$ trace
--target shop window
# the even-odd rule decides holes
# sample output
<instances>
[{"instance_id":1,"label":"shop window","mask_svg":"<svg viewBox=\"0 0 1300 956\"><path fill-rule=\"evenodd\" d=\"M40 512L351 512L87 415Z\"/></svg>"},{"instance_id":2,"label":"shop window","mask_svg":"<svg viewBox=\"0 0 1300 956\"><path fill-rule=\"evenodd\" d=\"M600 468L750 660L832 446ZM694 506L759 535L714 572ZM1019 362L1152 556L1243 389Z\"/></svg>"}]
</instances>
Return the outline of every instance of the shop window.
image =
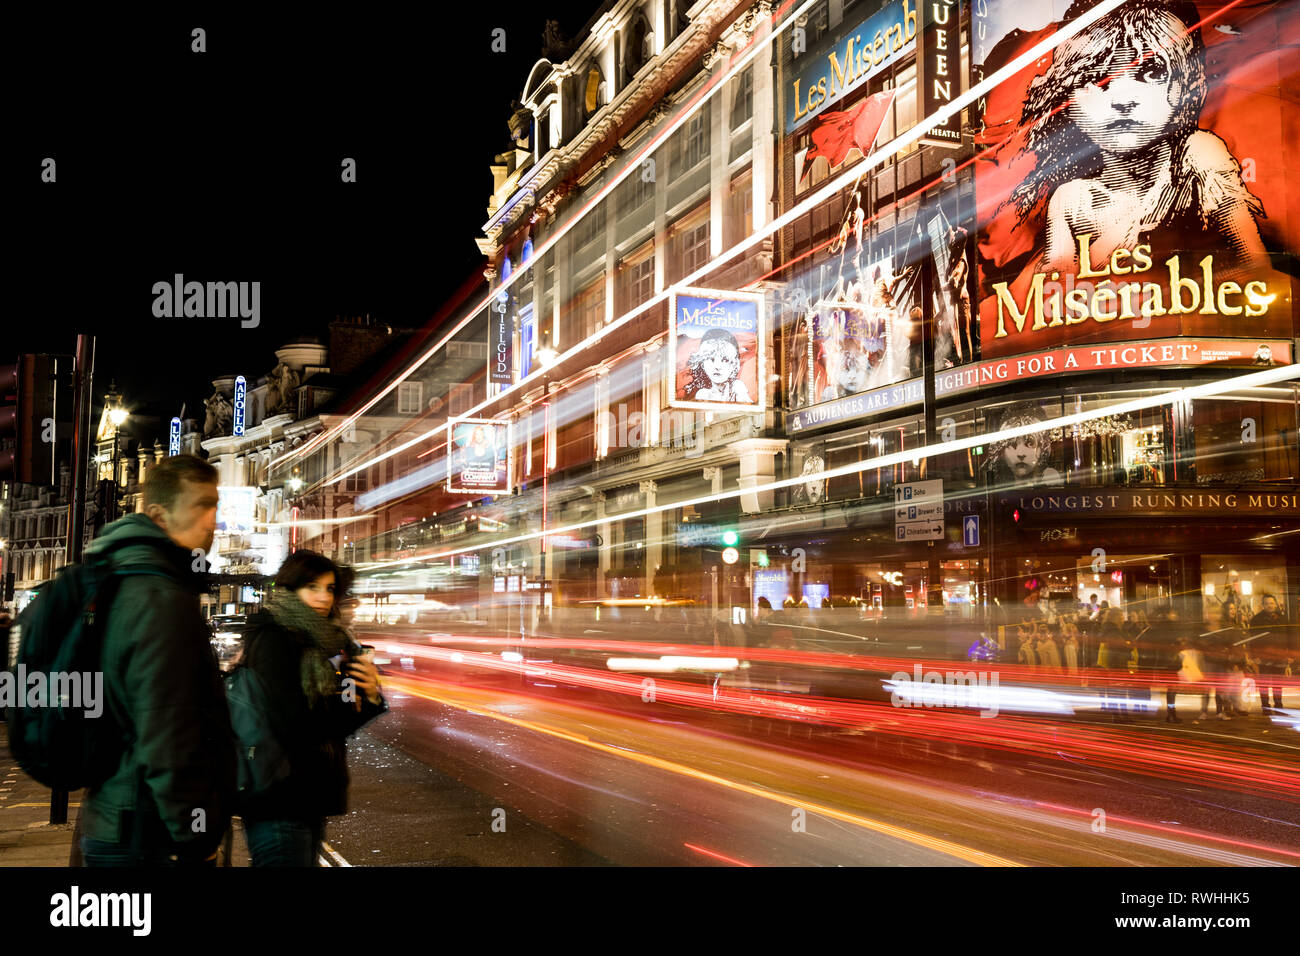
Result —
<instances>
[{"instance_id":1,"label":"shop window","mask_svg":"<svg viewBox=\"0 0 1300 956\"><path fill-rule=\"evenodd\" d=\"M1203 620L1205 626L1215 628L1262 626L1282 627L1296 624L1291 615L1293 598L1287 586L1287 570L1284 560L1264 555L1203 555L1201 561Z\"/></svg>"},{"instance_id":2,"label":"shop window","mask_svg":"<svg viewBox=\"0 0 1300 956\"><path fill-rule=\"evenodd\" d=\"M1162 485L1173 481L1175 475L1172 417L1171 408L1166 406L1120 415L1103 415L1052 434L1052 443L1059 443L1072 484L1097 485ZM1066 402L1065 411L1085 411L1091 408L1102 409L1116 400L1088 401L1076 398Z\"/></svg>"},{"instance_id":3,"label":"shop window","mask_svg":"<svg viewBox=\"0 0 1300 956\"><path fill-rule=\"evenodd\" d=\"M1288 388L1252 390L1251 397L1200 399L1193 402L1193 414L1197 483L1209 485L1270 481L1291 481L1297 473L1296 462L1295 393Z\"/></svg>"}]
</instances>

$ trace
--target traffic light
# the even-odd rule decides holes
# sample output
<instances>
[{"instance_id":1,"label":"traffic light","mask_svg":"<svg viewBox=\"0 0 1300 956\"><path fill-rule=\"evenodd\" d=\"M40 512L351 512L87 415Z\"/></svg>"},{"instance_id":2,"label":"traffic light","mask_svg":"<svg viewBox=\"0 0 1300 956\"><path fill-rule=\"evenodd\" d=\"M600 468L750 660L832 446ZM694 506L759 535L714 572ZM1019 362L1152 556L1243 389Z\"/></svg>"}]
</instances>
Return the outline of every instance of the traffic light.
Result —
<instances>
[{"instance_id":1,"label":"traffic light","mask_svg":"<svg viewBox=\"0 0 1300 956\"><path fill-rule=\"evenodd\" d=\"M740 539L737 529L725 529L722 534L721 540L724 547L734 547L738 544Z\"/></svg>"},{"instance_id":2,"label":"traffic light","mask_svg":"<svg viewBox=\"0 0 1300 956\"><path fill-rule=\"evenodd\" d=\"M71 366L69 360L56 356L23 354L15 364L0 366L0 479L43 485L55 485L62 441L70 431L71 397L62 393L69 387L60 380Z\"/></svg>"},{"instance_id":3,"label":"traffic light","mask_svg":"<svg viewBox=\"0 0 1300 956\"><path fill-rule=\"evenodd\" d=\"M15 464L17 459L18 439L17 425L18 421L18 364L0 366L0 479L16 479Z\"/></svg>"}]
</instances>

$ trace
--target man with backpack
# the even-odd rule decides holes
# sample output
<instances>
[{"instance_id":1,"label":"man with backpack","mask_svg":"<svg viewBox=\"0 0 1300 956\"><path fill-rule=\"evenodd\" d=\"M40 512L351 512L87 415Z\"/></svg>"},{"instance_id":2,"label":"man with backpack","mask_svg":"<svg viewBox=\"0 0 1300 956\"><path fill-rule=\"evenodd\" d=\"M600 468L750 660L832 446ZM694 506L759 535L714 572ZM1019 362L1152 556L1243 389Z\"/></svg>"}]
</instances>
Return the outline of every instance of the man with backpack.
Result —
<instances>
[{"instance_id":1,"label":"man with backpack","mask_svg":"<svg viewBox=\"0 0 1300 956\"><path fill-rule=\"evenodd\" d=\"M230 820L234 798L235 751L223 684L198 599L205 586L206 556L214 538L218 498L216 469L198 457L179 455L165 459L151 470L144 487L145 512L129 515L108 526L86 551L87 564L110 567L116 578L103 633L102 664L108 707L122 728L121 756L109 778L89 788L82 805L82 849L87 866L211 865Z\"/></svg>"}]
</instances>

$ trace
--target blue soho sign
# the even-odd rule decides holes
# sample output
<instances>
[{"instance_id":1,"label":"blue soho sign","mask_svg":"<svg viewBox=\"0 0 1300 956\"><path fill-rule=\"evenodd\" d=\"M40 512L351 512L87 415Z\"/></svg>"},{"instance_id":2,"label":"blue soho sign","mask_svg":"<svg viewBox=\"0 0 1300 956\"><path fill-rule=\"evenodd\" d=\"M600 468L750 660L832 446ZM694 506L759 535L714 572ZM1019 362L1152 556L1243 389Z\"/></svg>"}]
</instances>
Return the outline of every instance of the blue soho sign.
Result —
<instances>
[{"instance_id":1,"label":"blue soho sign","mask_svg":"<svg viewBox=\"0 0 1300 956\"><path fill-rule=\"evenodd\" d=\"M234 389L233 420L233 433L235 437L243 436L245 431L246 396L247 386L245 377L241 375L236 378Z\"/></svg>"},{"instance_id":2,"label":"blue soho sign","mask_svg":"<svg viewBox=\"0 0 1300 956\"><path fill-rule=\"evenodd\" d=\"M786 86L785 131L787 135L822 112L889 66L901 55L910 51L914 45L918 30L917 0L892 0L852 29L842 31L832 43L797 58Z\"/></svg>"},{"instance_id":3,"label":"blue soho sign","mask_svg":"<svg viewBox=\"0 0 1300 956\"><path fill-rule=\"evenodd\" d=\"M181 432L182 424L180 417L173 417L170 422L169 437L169 445L168 456L174 456L180 453Z\"/></svg>"}]
</instances>

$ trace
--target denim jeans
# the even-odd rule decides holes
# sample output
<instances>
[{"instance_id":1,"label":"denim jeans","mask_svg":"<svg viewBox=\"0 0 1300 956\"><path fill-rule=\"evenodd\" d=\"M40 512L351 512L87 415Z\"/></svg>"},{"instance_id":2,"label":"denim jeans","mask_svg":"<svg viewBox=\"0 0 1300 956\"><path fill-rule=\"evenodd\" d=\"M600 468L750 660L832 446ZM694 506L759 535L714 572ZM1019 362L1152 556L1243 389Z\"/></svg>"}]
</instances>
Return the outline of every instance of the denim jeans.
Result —
<instances>
[{"instance_id":1,"label":"denim jeans","mask_svg":"<svg viewBox=\"0 0 1300 956\"><path fill-rule=\"evenodd\" d=\"M196 862L182 862L171 853L170 848L146 847L137 852L131 845L101 840L83 836L81 842L83 860L86 867L131 867L154 866L181 866L185 865L215 867L215 859Z\"/></svg>"},{"instance_id":2,"label":"denim jeans","mask_svg":"<svg viewBox=\"0 0 1300 956\"><path fill-rule=\"evenodd\" d=\"M253 867L315 867L321 851L320 845L324 837L324 820L299 820L279 819L265 820L244 818L243 825Z\"/></svg>"}]
</instances>

